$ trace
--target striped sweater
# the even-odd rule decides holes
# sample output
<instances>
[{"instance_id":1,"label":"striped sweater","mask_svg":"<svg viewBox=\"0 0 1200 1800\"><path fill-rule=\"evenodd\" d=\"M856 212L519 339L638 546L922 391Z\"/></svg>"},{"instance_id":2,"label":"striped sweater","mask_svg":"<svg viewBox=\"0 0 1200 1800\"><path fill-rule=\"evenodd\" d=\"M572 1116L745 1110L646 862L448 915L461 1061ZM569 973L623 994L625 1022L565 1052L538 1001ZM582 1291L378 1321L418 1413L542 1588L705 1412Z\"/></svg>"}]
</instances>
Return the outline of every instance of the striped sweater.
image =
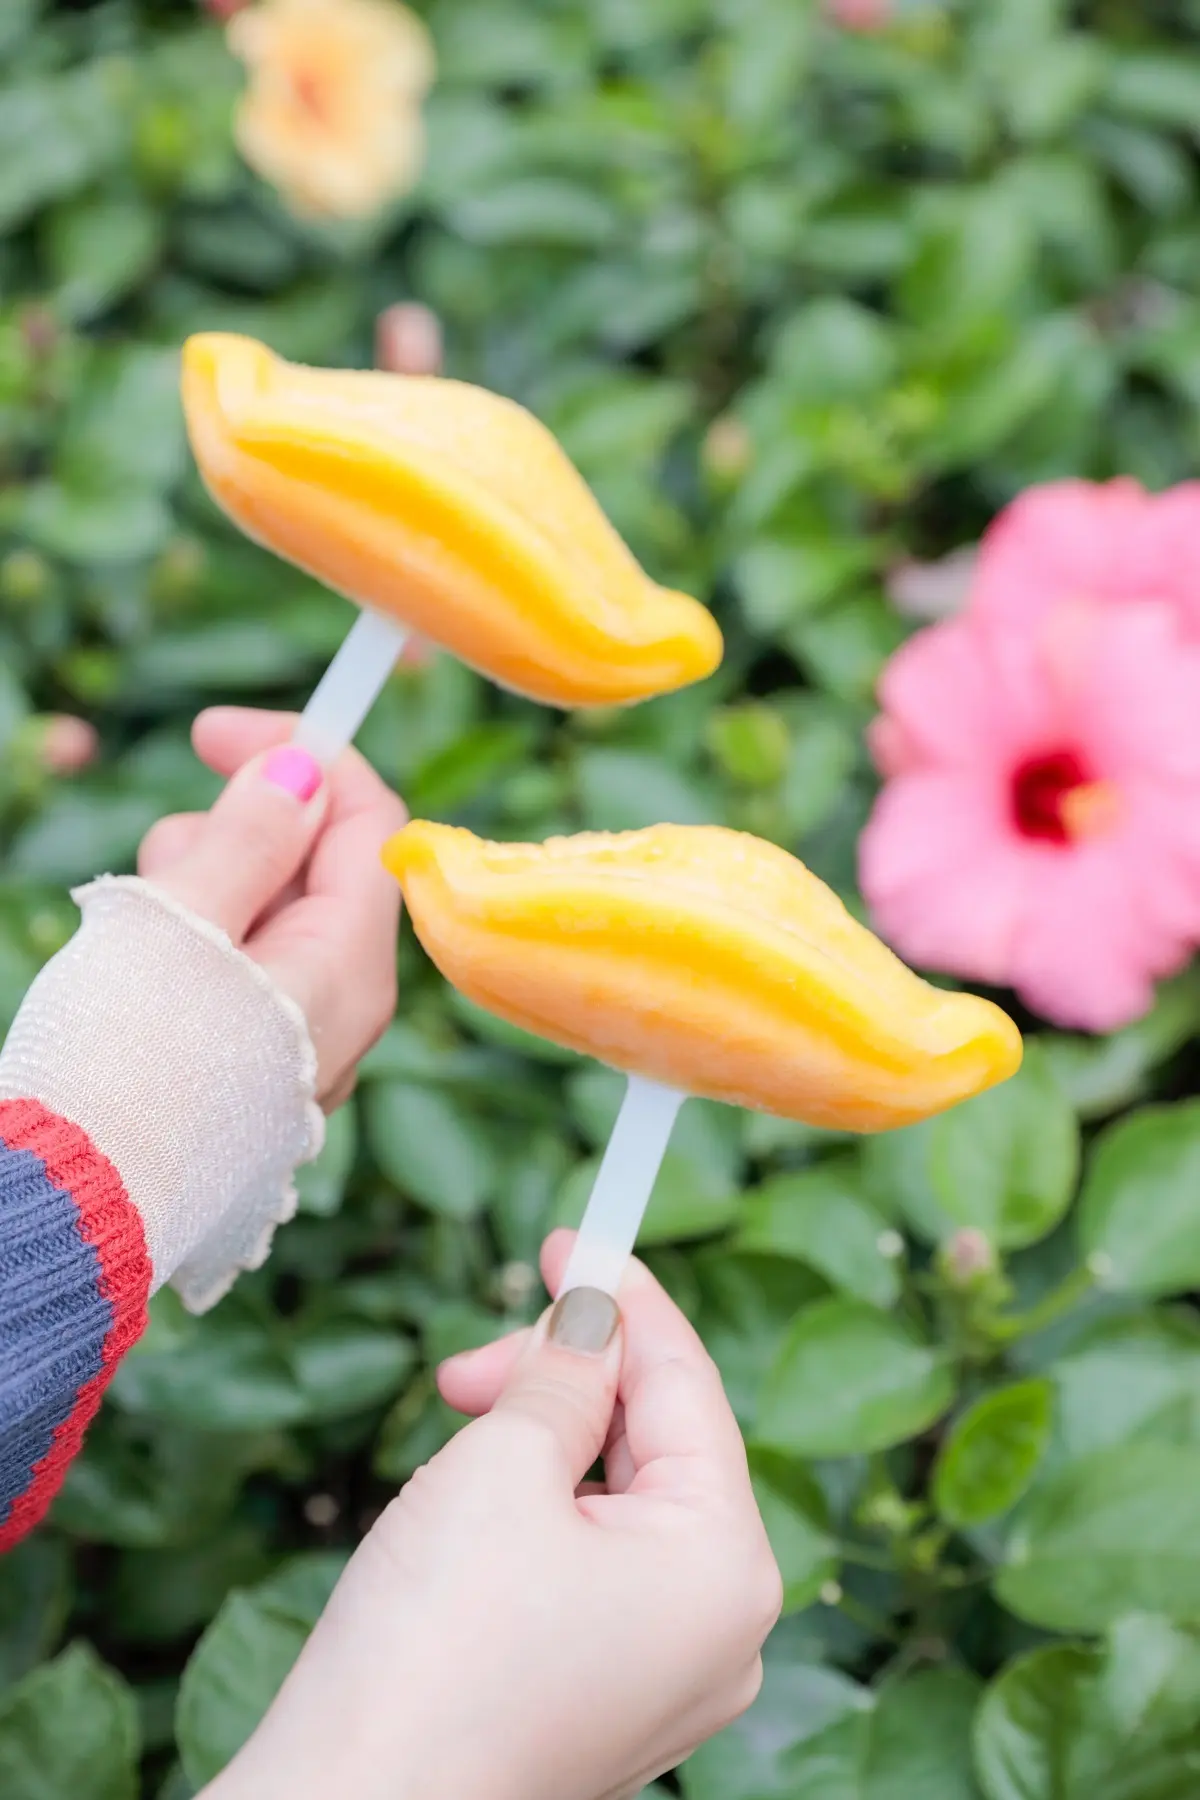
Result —
<instances>
[{"instance_id":1,"label":"striped sweater","mask_svg":"<svg viewBox=\"0 0 1200 1800\"><path fill-rule=\"evenodd\" d=\"M0 1100L0 1553L9 1548L43 1517L60 1486L116 1366L145 1327L152 1271L141 1220L115 1168L81 1129L32 1100Z\"/></svg>"}]
</instances>

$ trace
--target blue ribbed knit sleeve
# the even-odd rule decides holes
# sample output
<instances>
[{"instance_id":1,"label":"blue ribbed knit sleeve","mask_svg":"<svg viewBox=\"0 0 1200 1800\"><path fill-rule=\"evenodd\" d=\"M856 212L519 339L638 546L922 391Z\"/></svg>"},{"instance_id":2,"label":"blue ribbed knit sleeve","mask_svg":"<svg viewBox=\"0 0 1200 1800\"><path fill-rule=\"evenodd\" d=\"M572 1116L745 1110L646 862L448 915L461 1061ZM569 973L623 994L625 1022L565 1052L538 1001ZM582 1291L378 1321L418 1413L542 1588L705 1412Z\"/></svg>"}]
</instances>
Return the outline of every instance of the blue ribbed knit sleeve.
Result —
<instances>
[{"instance_id":1,"label":"blue ribbed knit sleeve","mask_svg":"<svg viewBox=\"0 0 1200 1800\"><path fill-rule=\"evenodd\" d=\"M144 1328L151 1273L141 1222L117 1172L81 1129L32 1100L0 1101L0 1551L9 1547L43 1516L58 1489L118 1361Z\"/></svg>"}]
</instances>

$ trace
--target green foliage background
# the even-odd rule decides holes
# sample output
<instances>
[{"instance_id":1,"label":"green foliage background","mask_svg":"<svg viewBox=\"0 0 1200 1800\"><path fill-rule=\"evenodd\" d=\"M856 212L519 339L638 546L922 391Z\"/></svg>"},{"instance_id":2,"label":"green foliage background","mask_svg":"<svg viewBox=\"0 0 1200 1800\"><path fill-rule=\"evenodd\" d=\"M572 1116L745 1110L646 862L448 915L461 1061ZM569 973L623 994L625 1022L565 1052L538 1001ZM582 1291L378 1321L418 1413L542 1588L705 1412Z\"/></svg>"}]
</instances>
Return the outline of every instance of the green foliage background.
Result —
<instances>
[{"instance_id":1,"label":"green foliage background","mask_svg":"<svg viewBox=\"0 0 1200 1800\"><path fill-rule=\"evenodd\" d=\"M0 16L0 1009L10 1018L30 977L73 927L66 884L129 862L140 834L162 811L206 805L214 786L188 750L189 718L215 698L295 704L347 627L349 609L233 535L203 497L186 457L176 397L176 346L190 329L234 327L315 363L369 363L376 310L402 297L426 301L445 322L449 372L518 396L554 428L648 568L715 604L730 644L725 669L702 688L617 716L565 719L503 697L444 657L396 676L362 743L416 810L507 837L666 820L736 822L793 848L853 902L854 844L873 790L861 737L879 664L908 628L883 597L887 567L965 544L1022 485L1061 474L1134 474L1155 487L1195 473L1200 442L1200 6L1193 0L1011 0L903 7L882 36L839 32L803 0L438 0L427 9L441 63L420 190L371 227L300 227L237 162L229 126L240 77L214 24L181 0L5 1ZM668 1784L699 1800L1185 1800L1200 1778L1200 1332L1187 1290L1200 1285L1200 1102L1190 1101L1200 990L1185 976L1142 1023L1105 1042L1040 1032L1020 1079L945 1120L863 1145L700 1103L687 1108L652 1205L648 1255L712 1346L749 1439L788 1594L758 1707ZM284 1673L345 1553L395 1486L454 1429L430 1382L435 1360L536 1313L535 1253L548 1224L577 1212L618 1099L616 1078L502 1031L449 994L405 938L401 1016L369 1061L269 1265L199 1322L162 1295L47 1528L0 1564L0 1791L7 1800L184 1800L224 1763ZM40 715L66 709L97 721L102 760L69 782L43 771Z\"/></svg>"}]
</instances>

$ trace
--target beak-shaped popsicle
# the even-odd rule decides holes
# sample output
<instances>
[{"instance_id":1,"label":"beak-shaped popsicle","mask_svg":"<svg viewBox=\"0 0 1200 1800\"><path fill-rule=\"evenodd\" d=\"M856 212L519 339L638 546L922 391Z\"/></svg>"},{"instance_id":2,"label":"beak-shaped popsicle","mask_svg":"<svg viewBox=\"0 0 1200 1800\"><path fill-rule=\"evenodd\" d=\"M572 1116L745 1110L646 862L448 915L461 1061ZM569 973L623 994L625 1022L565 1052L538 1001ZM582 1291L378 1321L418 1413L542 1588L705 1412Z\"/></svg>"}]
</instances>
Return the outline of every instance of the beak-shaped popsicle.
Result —
<instances>
[{"instance_id":1,"label":"beak-shaped popsicle","mask_svg":"<svg viewBox=\"0 0 1200 1800\"><path fill-rule=\"evenodd\" d=\"M936 990L905 967L802 864L774 845L724 828L663 825L620 835L586 834L535 845L486 843L462 829L414 821L386 844L383 860L400 881L417 934L439 970L468 997L509 1021L621 1069L696 1094L830 1127L865 1132L900 1126L939 1112L1014 1074L1023 1056L1019 1031L1002 1010L980 998Z\"/></svg>"},{"instance_id":2,"label":"beak-shaped popsicle","mask_svg":"<svg viewBox=\"0 0 1200 1800\"><path fill-rule=\"evenodd\" d=\"M713 672L722 657L722 637L712 616L692 598L658 587L643 572L551 434L520 406L481 389L446 380L369 372L313 369L287 363L253 339L202 333L184 346L182 388L189 435L203 478L215 499L248 535L360 604L393 615L505 688L562 708L624 704L687 685Z\"/></svg>"}]
</instances>

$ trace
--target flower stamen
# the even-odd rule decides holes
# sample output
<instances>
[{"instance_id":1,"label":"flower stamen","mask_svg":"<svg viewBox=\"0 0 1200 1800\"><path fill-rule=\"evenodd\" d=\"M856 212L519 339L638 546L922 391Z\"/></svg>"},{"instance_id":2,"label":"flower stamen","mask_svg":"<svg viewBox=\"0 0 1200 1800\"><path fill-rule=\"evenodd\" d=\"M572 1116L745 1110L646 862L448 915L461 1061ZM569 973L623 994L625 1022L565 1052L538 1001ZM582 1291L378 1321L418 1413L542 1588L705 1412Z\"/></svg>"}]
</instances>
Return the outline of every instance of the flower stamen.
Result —
<instances>
[{"instance_id":1,"label":"flower stamen","mask_svg":"<svg viewBox=\"0 0 1200 1800\"><path fill-rule=\"evenodd\" d=\"M1022 835L1028 838L1065 845L1096 838L1106 833L1117 823L1122 807L1120 792L1112 782L1094 778L1075 750L1065 748L1031 758L1019 765L1012 777L1011 797L1014 822Z\"/></svg>"}]
</instances>

